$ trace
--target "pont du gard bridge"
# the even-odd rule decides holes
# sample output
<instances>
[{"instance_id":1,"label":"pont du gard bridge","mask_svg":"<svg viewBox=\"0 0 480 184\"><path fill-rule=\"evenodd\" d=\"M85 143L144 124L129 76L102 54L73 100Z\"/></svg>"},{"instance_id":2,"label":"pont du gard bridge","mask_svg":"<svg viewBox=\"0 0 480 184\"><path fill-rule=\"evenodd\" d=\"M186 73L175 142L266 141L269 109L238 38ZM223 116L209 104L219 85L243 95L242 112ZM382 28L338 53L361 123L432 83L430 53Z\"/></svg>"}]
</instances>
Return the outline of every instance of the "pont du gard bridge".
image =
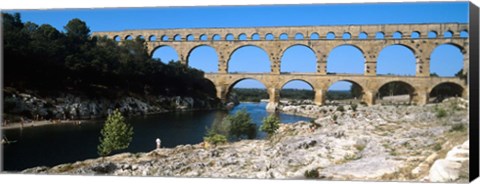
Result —
<instances>
[{"instance_id":1,"label":"pont du gard bridge","mask_svg":"<svg viewBox=\"0 0 480 184\"><path fill-rule=\"evenodd\" d=\"M437 86L444 84L452 85L460 89L462 97L468 98L468 85L467 80L456 77L442 77L430 76L430 57L433 50L438 46L444 44L449 44L459 48L463 56L463 68L464 74L468 72L469 60L469 47L468 38L461 36L461 32L468 32L468 24L454 23L447 23L443 24L392 24L370 25L320 26L274 27L228 28L161 29L141 30L130 30L110 32L94 32L92 36L104 36L121 42L136 38L144 39L148 51L152 56L155 49L165 46L170 46L176 50L181 63L188 65L189 54L198 46L209 46L215 49L218 57L218 73L205 73L205 78L209 79L215 87L218 99L226 100L228 94L235 84L245 79L254 79L260 81L267 89L269 96L269 102L267 109L275 108L280 99L280 91L285 84L293 80L300 80L309 84L315 92L314 102L319 105L324 104L329 86L338 81L347 81L360 86L363 92L361 100L369 105L375 104L375 97L381 87L392 82L400 82L409 85L411 103L420 105L427 103L431 91ZM377 75L377 58L381 49L391 45L401 45L407 47L414 54L416 62L416 71L414 76L389 75ZM255 46L261 48L268 54L271 72L267 73L228 73L230 56L238 49L245 46ZM364 59L364 74L340 74L327 72L327 58L331 50L342 45L354 46L362 52ZM316 54L316 72L308 73L285 73L280 71L281 63L280 59L289 47L300 45L308 47Z\"/></svg>"}]
</instances>

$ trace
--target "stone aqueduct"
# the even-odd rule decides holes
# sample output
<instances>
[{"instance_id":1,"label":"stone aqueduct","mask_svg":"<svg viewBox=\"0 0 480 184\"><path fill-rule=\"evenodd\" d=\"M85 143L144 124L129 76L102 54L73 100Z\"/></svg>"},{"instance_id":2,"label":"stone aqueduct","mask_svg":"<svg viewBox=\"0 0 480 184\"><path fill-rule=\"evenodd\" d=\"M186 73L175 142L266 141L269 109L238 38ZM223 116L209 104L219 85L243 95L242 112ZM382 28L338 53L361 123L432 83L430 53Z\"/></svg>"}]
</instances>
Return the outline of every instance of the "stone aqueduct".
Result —
<instances>
[{"instance_id":1,"label":"stone aqueduct","mask_svg":"<svg viewBox=\"0 0 480 184\"><path fill-rule=\"evenodd\" d=\"M142 30L129 30L113 32L95 32L92 36L105 36L121 41L138 37L144 38L149 53L153 54L154 50L163 46L173 47L177 52L181 63L188 65L188 59L190 54L195 48L206 45L215 49L218 57L218 73L206 73L205 77L211 81L216 88L217 96L224 101L228 93L237 82L246 79L255 79L263 83L266 87L270 97L267 109L274 109L280 98L279 93L283 85L293 80L299 80L307 82L315 92L314 102L319 105L324 103L327 89L332 84L338 81L347 81L360 85L363 91L362 100L369 105L375 104L375 95L382 86L390 82L402 82L410 85L413 90L410 95L413 102L417 104L427 104L430 93L435 86L445 83L453 84L463 89L462 96L468 98L468 85L466 81L455 77L430 77L430 55L435 48L442 44L449 44L458 47L463 55L464 72L468 72L469 60L469 46L468 39L459 35L463 31L468 32L468 24L397 24L375 25L323 26L285 27L224 28L168 29ZM416 76L388 76L376 74L377 57L382 49L391 45L403 45L412 51L416 59ZM235 51L240 48L253 45L261 48L269 55L271 73L228 73L228 62ZM332 49L342 45L350 45L359 49L364 57L364 74L328 74L326 66L328 55ZM315 73L280 73L281 57L286 49L296 45L302 45L308 47L315 53L317 60ZM300 33L305 39L295 39ZM331 34L336 35L332 38L326 36ZM451 37L443 37L446 32ZM376 38L379 33L384 38ZM394 33L402 37L393 37ZM350 38L343 37L346 33ZM319 39L312 39L316 35ZM151 39L156 36L157 40ZM431 37L429 33L436 36Z\"/></svg>"}]
</instances>

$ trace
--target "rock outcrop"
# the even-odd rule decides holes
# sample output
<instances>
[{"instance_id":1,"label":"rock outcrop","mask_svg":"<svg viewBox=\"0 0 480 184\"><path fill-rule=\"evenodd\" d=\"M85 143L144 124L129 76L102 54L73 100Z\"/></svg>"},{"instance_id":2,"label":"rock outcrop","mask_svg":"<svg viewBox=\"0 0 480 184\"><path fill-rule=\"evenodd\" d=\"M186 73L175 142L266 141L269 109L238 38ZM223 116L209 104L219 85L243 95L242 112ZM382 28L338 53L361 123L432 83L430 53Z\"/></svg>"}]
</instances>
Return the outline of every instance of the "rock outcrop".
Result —
<instances>
[{"instance_id":1,"label":"rock outcrop","mask_svg":"<svg viewBox=\"0 0 480 184\"><path fill-rule=\"evenodd\" d=\"M428 180L432 182L448 182L457 181L461 176L461 172L467 172L463 174L464 179L468 179L468 171L469 151L469 141L466 141L461 145L456 146L450 150L447 154L445 159L440 159L436 160L430 169L429 173Z\"/></svg>"},{"instance_id":2,"label":"rock outcrop","mask_svg":"<svg viewBox=\"0 0 480 184\"><path fill-rule=\"evenodd\" d=\"M118 109L128 115L142 115L146 114L177 110L204 109L210 109L218 107L219 102L214 99L197 99L190 97L173 96L173 97L156 96L142 97L126 96L113 99L103 97L91 98L84 96L77 96L70 94L64 94L54 97L47 97L41 98L30 94L20 93L5 94L4 100L6 106L5 113L11 117L21 117L29 119L93 119L105 117L114 109ZM15 118L10 119L15 120Z\"/></svg>"}]
</instances>

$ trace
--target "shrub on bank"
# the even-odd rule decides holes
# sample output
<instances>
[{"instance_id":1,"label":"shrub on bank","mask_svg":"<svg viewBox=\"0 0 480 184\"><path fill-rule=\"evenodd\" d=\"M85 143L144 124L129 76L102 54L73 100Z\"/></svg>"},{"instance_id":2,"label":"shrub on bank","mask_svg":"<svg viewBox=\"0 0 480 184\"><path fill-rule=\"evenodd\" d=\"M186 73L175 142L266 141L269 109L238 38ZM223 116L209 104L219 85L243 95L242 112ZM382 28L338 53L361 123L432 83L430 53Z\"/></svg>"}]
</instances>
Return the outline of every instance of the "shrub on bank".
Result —
<instances>
[{"instance_id":1,"label":"shrub on bank","mask_svg":"<svg viewBox=\"0 0 480 184\"><path fill-rule=\"evenodd\" d=\"M232 138L236 139L240 139L245 138L252 139L256 137L256 126L252 121L251 117L250 116L246 111L246 109L244 109L237 111L234 115L230 116L227 116L223 123L225 123L229 125L229 136Z\"/></svg>"},{"instance_id":2,"label":"shrub on bank","mask_svg":"<svg viewBox=\"0 0 480 184\"><path fill-rule=\"evenodd\" d=\"M233 115L229 115L221 121L213 123L210 129L207 130L207 133L204 139L213 140L211 139L218 140L222 140L223 138L214 135L217 134L223 136L227 140L243 139L245 138L252 139L256 137L257 129L256 125L252 121L250 115L243 109L238 111Z\"/></svg>"},{"instance_id":3,"label":"shrub on bank","mask_svg":"<svg viewBox=\"0 0 480 184\"><path fill-rule=\"evenodd\" d=\"M216 133L212 131L209 131L206 137L204 137L204 141L214 145L224 144L227 143L227 137L223 135Z\"/></svg>"},{"instance_id":4,"label":"shrub on bank","mask_svg":"<svg viewBox=\"0 0 480 184\"><path fill-rule=\"evenodd\" d=\"M345 111L344 107L342 106L338 106L337 108L337 112L338 111L342 112Z\"/></svg>"},{"instance_id":5,"label":"shrub on bank","mask_svg":"<svg viewBox=\"0 0 480 184\"><path fill-rule=\"evenodd\" d=\"M442 149L442 145L438 143L434 145L433 149L434 151L438 151Z\"/></svg>"},{"instance_id":6,"label":"shrub on bank","mask_svg":"<svg viewBox=\"0 0 480 184\"><path fill-rule=\"evenodd\" d=\"M317 169L313 169L311 170L307 170L304 172L304 176L307 178L317 178L319 177L319 173Z\"/></svg>"},{"instance_id":7,"label":"shrub on bank","mask_svg":"<svg viewBox=\"0 0 480 184\"><path fill-rule=\"evenodd\" d=\"M261 127L260 126L260 130L266 132L270 138L273 135L279 127L280 121L274 114L272 114L267 117L263 119L263 123Z\"/></svg>"},{"instance_id":8,"label":"shrub on bank","mask_svg":"<svg viewBox=\"0 0 480 184\"><path fill-rule=\"evenodd\" d=\"M366 145L362 144L355 144L354 146L357 150L361 152L362 151L365 149Z\"/></svg>"},{"instance_id":9,"label":"shrub on bank","mask_svg":"<svg viewBox=\"0 0 480 184\"><path fill-rule=\"evenodd\" d=\"M447 114L446 110L445 110L441 108L439 108L438 110L437 108L436 115L437 118L442 118L446 116Z\"/></svg>"}]
</instances>

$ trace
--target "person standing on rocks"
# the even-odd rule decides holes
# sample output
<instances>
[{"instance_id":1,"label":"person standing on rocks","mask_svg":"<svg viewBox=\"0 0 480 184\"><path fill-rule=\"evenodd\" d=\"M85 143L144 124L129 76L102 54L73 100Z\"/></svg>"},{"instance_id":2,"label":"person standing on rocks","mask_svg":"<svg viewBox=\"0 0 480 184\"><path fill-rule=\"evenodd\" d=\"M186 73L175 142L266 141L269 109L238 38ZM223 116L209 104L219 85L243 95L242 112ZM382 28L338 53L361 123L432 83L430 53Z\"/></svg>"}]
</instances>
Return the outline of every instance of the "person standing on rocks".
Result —
<instances>
[{"instance_id":1,"label":"person standing on rocks","mask_svg":"<svg viewBox=\"0 0 480 184\"><path fill-rule=\"evenodd\" d=\"M161 141L158 137L156 140L156 144L157 148L155 149L160 149Z\"/></svg>"}]
</instances>

